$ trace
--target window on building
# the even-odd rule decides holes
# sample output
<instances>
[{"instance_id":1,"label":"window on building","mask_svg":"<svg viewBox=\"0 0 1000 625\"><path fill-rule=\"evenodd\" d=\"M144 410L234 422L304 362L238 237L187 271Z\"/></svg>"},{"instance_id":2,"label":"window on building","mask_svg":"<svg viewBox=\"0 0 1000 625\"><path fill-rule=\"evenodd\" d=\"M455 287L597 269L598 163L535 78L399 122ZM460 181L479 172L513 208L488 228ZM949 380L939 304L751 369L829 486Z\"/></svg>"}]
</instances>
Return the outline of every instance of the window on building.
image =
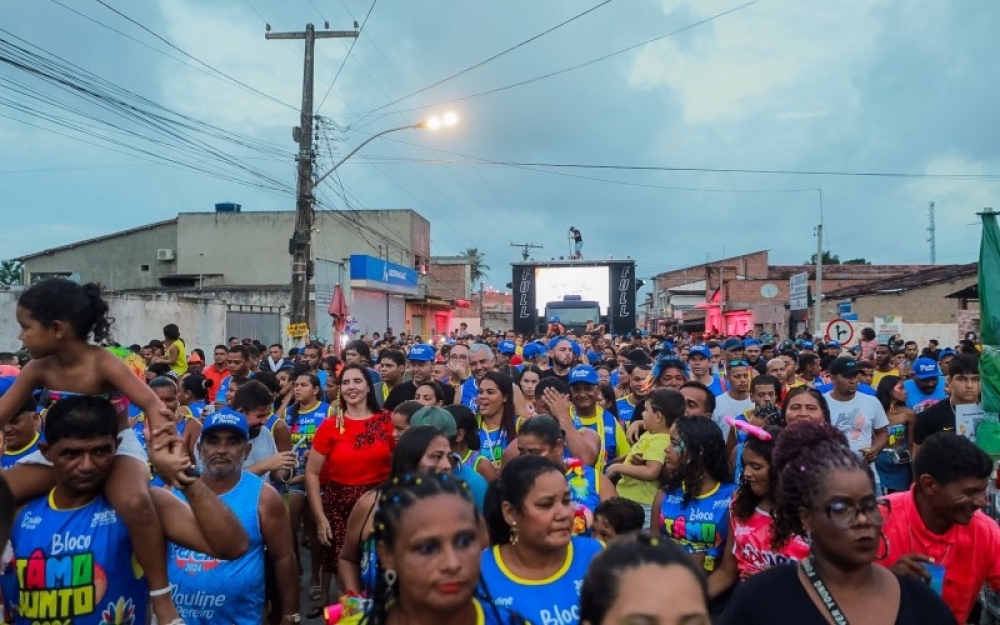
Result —
<instances>
[{"instance_id":1,"label":"window on building","mask_svg":"<svg viewBox=\"0 0 1000 625\"><path fill-rule=\"evenodd\" d=\"M140 267L140 271L142 272L146 272L150 271L150 265L146 264L141 264Z\"/></svg>"}]
</instances>

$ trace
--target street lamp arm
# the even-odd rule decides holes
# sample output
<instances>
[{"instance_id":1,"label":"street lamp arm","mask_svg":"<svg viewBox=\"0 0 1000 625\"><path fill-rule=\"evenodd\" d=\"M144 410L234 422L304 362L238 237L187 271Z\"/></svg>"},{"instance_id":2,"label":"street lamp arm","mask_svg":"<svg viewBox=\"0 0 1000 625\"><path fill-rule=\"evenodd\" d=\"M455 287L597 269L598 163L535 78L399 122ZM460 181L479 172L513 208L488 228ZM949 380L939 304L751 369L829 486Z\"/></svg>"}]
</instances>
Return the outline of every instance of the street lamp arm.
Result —
<instances>
[{"instance_id":1,"label":"street lamp arm","mask_svg":"<svg viewBox=\"0 0 1000 625\"><path fill-rule=\"evenodd\" d=\"M318 187L320 183L347 161L350 158L370 142L378 138L387 134L403 130L418 129L425 127L425 121L421 123L401 126L387 129L379 132L371 136L357 146L339 161L330 169L317 178L313 184L312 189Z\"/></svg>"}]
</instances>

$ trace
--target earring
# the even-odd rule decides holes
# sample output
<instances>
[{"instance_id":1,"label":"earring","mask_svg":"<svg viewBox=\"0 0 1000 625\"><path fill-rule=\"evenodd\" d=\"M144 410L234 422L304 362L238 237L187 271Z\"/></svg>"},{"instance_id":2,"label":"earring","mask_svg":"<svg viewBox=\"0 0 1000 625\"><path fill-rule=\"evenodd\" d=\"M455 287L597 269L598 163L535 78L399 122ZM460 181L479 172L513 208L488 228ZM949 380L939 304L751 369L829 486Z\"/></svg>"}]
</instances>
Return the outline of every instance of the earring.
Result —
<instances>
[{"instance_id":1,"label":"earring","mask_svg":"<svg viewBox=\"0 0 1000 625\"><path fill-rule=\"evenodd\" d=\"M518 539L518 529L515 521L511 527L511 533L510 542L511 546L516 546Z\"/></svg>"},{"instance_id":2,"label":"earring","mask_svg":"<svg viewBox=\"0 0 1000 625\"><path fill-rule=\"evenodd\" d=\"M880 530L880 538L884 543L885 547L884 551L880 554L876 554L876 560L882 560L889 556L890 546L889 541L885 533Z\"/></svg>"},{"instance_id":3,"label":"earring","mask_svg":"<svg viewBox=\"0 0 1000 625\"><path fill-rule=\"evenodd\" d=\"M383 575L383 579L385 583L389 590L392 590L397 580L397 573L392 569L387 569Z\"/></svg>"}]
</instances>

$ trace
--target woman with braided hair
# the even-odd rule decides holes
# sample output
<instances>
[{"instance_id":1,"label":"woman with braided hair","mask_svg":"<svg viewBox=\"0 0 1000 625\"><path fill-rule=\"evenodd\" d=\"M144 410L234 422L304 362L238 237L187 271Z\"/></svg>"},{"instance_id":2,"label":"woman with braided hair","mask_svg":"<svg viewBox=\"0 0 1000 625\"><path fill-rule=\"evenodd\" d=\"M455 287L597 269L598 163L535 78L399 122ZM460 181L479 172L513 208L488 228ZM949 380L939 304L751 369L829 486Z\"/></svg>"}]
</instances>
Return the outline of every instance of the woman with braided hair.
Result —
<instances>
[{"instance_id":1,"label":"woman with braided hair","mask_svg":"<svg viewBox=\"0 0 1000 625\"><path fill-rule=\"evenodd\" d=\"M363 614L351 615L339 622L345 625L383 625L401 623L416 625L523 625L526 621L513 611L495 605L480 575L481 543L479 539L480 519L467 484L448 474L412 473L393 478L380 494L375 516L374 534L377 546L377 581L371 601L367 602Z\"/></svg>"},{"instance_id":2,"label":"woman with braided hair","mask_svg":"<svg viewBox=\"0 0 1000 625\"><path fill-rule=\"evenodd\" d=\"M804 421L789 425L778 437L772 457L779 478L774 507L773 546L778 547L797 535L810 542L810 555L800 562L778 565L749 578L737 588L720 623L747 625L781 623L812 625L860 623L870 624L955 623L954 617L941 599L926 585L912 578L900 577L873 562L888 551L881 529L885 519L876 497L873 475L863 458L851 450L843 433L829 424Z\"/></svg>"}]
</instances>

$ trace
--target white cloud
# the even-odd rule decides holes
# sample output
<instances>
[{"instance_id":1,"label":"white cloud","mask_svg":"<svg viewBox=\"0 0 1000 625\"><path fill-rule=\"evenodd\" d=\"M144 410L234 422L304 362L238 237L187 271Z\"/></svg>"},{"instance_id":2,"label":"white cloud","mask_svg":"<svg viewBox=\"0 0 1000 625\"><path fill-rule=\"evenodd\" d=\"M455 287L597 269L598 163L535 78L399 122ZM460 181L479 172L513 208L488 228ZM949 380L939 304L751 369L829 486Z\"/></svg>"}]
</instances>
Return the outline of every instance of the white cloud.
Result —
<instances>
[{"instance_id":1,"label":"white cloud","mask_svg":"<svg viewBox=\"0 0 1000 625\"><path fill-rule=\"evenodd\" d=\"M861 105L855 76L870 58L882 26L877 14L881 0L856 0L851 2L817 3L782 0L754 5L682 34L643 48L632 64L629 80L633 87L647 89L668 88L679 98L685 119L693 123L730 122L762 115L778 117L783 120L810 120L826 114L832 106L852 111ZM683 24L708 17L733 6L732 2L685 2L680 10L674 3L666 11L673 27L682 25L674 16L683 15Z\"/></svg>"}]
</instances>

